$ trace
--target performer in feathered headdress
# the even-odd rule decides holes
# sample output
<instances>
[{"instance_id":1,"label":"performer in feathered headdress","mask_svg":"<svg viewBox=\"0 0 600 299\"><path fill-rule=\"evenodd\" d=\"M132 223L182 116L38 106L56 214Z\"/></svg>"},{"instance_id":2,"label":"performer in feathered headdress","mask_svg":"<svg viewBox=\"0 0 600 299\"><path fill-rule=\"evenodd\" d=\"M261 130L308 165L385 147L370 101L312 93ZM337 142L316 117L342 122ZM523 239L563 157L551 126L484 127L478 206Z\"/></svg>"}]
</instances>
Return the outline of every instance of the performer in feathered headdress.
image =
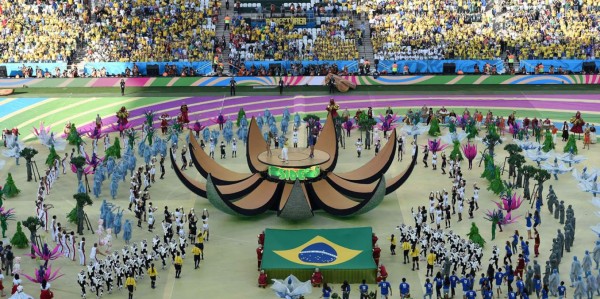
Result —
<instances>
[{"instance_id":1,"label":"performer in feathered headdress","mask_svg":"<svg viewBox=\"0 0 600 299\"><path fill-rule=\"evenodd\" d=\"M161 131L163 135L167 133L168 127L169 114L165 113L164 113L160 115L161 126Z\"/></svg>"},{"instance_id":2,"label":"performer in feathered headdress","mask_svg":"<svg viewBox=\"0 0 600 299\"><path fill-rule=\"evenodd\" d=\"M189 117L189 110L187 104L183 104L180 109L181 115L181 121L186 124L190 122Z\"/></svg>"},{"instance_id":3,"label":"performer in feathered headdress","mask_svg":"<svg viewBox=\"0 0 600 299\"><path fill-rule=\"evenodd\" d=\"M580 111L577 111L575 115L570 120L570 124L571 122L572 126L570 130L573 133L580 134L583 133L583 127L585 124L585 122L581 116L581 115ZM581 139L581 136L579 135L579 139Z\"/></svg>"},{"instance_id":4,"label":"performer in feathered headdress","mask_svg":"<svg viewBox=\"0 0 600 299\"><path fill-rule=\"evenodd\" d=\"M326 108L326 109L332 116L334 118L338 117L338 115L337 111L339 110L340 106L336 104L334 99L332 97L329 102L329 104Z\"/></svg>"},{"instance_id":5,"label":"performer in feathered headdress","mask_svg":"<svg viewBox=\"0 0 600 299\"><path fill-rule=\"evenodd\" d=\"M122 106L119 111L117 111L116 115L118 119L118 124L125 126L128 122L128 119L129 113L125 107L123 106Z\"/></svg>"}]
</instances>

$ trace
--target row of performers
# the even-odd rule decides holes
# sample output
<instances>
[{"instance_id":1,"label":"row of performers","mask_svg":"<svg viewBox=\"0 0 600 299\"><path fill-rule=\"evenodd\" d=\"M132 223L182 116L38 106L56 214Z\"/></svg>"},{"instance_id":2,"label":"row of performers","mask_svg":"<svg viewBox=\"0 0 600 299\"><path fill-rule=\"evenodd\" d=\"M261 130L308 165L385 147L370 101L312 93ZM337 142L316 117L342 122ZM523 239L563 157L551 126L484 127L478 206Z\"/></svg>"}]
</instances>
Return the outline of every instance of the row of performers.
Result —
<instances>
[{"instance_id":1,"label":"row of performers","mask_svg":"<svg viewBox=\"0 0 600 299\"><path fill-rule=\"evenodd\" d=\"M180 106L180 113L177 118L178 123L184 123L186 124L190 122L189 115L189 110L188 105L184 104ZM116 112L117 122L118 124L123 126L127 125L128 121L129 113L127 109L123 106L120 110ZM161 124L166 123L169 117L168 113L165 113L160 116ZM96 123L97 128L102 126L101 119L97 116Z\"/></svg>"},{"instance_id":2,"label":"row of performers","mask_svg":"<svg viewBox=\"0 0 600 299\"><path fill-rule=\"evenodd\" d=\"M116 112L117 122L118 128L124 130L129 122L129 111L123 106ZM177 117L177 123L182 124L186 124L190 122L189 117L189 107L185 104L180 106L180 113ZM168 113L163 113L159 118L161 125L161 130L163 134L166 134L169 123L171 119ZM96 130L101 130L103 124L102 119L98 114L95 120L95 124ZM71 128L71 123L67 123L65 127L64 134L69 135Z\"/></svg>"}]
</instances>

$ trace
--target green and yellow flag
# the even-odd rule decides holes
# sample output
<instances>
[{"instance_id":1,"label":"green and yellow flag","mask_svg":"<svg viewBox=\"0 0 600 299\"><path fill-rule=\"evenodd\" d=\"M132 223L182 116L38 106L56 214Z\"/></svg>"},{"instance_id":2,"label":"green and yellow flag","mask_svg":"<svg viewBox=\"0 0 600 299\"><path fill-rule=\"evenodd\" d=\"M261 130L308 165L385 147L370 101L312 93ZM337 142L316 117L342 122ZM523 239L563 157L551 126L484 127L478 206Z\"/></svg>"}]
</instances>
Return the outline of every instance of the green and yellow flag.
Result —
<instances>
[{"instance_id":1,"label":"green and yellow flag","mask_svg":"<svg viewBox=\"0 0 600 299\"><path fill-rule=\"evenodd\" d=\"M315 229L293 230L266 229L262 269L312 269L316 268L325 269L352 269L356 270L363 269L377 269L372 254L372 229L368 227L336 229Z\"/></svg>"}]
</instances>

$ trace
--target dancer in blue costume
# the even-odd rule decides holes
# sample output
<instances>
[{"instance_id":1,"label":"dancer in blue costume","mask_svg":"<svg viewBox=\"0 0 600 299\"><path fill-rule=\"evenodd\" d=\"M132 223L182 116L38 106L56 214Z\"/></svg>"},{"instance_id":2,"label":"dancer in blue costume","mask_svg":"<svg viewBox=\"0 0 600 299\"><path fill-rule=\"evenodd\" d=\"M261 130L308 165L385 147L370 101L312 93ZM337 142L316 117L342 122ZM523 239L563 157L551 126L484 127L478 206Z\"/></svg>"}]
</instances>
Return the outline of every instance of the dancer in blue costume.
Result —
<instances>
[{"instance_id":1,"label":"dancer in blue costume","mask_svg":"<svg viewBox=\"0 0 600 299\"><path fill-rule=\"evenodd\" d=\"M128 218L127 220L126 218L123 229L123 239L124 239L126 244L128 244L132 237L132 225Z\"/></svg>"},{"instance_id":2,"label":"dancer in blue costume","mask_svg":"<svg viewBox=\"0 0 600 299\"><path fill-rule=\"evenodd\" d=\"M294 126L296 129L300 127L301 119L300 115L298 114L300 113L296 113L294 116Z\"/></svg>"},{"instance_id":3,"label":"dancer in blue costume","mask_svg":"<svg viewBox=\"0 0 600 299\"><path fill-rule=\"evenodd\" d=\"M118 237L119 232L120 233L122 226L122 218L124 210L118 209L115 215L113 222L113 232L115 233L115 237Z\"/></svg>"}]
</instances>

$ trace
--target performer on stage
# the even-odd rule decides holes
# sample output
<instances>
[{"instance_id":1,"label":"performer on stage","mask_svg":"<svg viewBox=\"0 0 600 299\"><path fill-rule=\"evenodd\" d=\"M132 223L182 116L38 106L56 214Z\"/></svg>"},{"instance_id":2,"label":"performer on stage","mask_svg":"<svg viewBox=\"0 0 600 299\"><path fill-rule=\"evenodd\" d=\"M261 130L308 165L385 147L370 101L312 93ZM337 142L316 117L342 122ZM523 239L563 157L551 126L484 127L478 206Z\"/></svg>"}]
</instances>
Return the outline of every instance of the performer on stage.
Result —
<instances>
[{"instance_id":1,"label":"performer on stage","mask_svg":"<svg viewBox=\"0 0 600 299\"><path fill-rule=\"evenodd\" d=\"M583 149L588 148L588 150L590 149L591 139L591 133L589 128L586 128L585 132L584 133L584 144Z\"/></svg>"},{"instance_id":2,"label":"performer on stage","mask_svg":"<svg viewBox=\"0 0 600 299\"><path fill-rule=\"evenodd\" d=\"M568 126L567 121L564 121L562 129L562 140L563 142L567 141L567 140L569 136L569 124Z\"/></svg>"},{"instance_id":3,"label":"performer on stage","mask_svg":"<svg viewBox=\"0 0 600 299\"><path fill-rule=\"evenodd\" d=\"M322 273L319 270L319 268L315 268L315 273L314 271L311 277L311 283L313 287L321 287L321 286L323 279Z\"/></svg>"},{"instance_id":4,"label":"performer on stage","mask_svg":"<svg viewBox=\"0 0 600 299\"><path fill-rule=\"evenodd\" d=\"M268 283L268 278L266 273L264 273L264 270L261 270L261 271L258 278L258 286L263 288L267 288L266 287Z\"/></svg>"},{"instance_id":5,"label":"performer on stage","mask_svg":"<svg viewBox=\"0 0 600 299\"><path fill-rule=\"evenodd\" d=\"M331 98L329 104L326 109L332 116L335 120L336 117L338 117L338 111L340 107L335 102L333 98Z\"/></svg>"},{"instance_id":6,"label":"performer on stage","mask_svg":"<svg viewBox=\"0 0 600 299\"><path fill-rule=\"evenodd\" d=\"M583 127L585 124L585 122L581 116L581 115L580 111L577 111L575 115L575 116L570 119L570 123L573 125L570 130L570 131L574 133L579 134L579 139L581 139L581 133L583 133Z\"/></svg>"},{"instance_id":7,"label":"performer on stage","mask_svg":"<svg viewBox=\"0 0 600 299\"><path fill-rule=\"evenodd\" d=\"M122 106L119 111L117 111L116 115L118 119L118 121L117 121L119 125L123 126L127 125L128 121L129 112L127 110L124 106Z\"/></svg>"},{"instance_id":8,"label":"performer on stage","mask_svg":"<svg viewBox=\"0 0 600 299\"><path fill-rule=\"evenodd\" d=\"M160 117L161 125L161 130L162 134L167 134L168 124L169 115L167 113L163 113Z\"/></svg>"},{"instance_id":9,"label":"performer on stage","mask_svg":"<svg viewBox=\"0 0 600 299\"><path fill-rule=\"evenodd\" d=\"M97 114L96 121L95 120L96 126L96 127L99 131L101 129L102 125L102 120L100 116L98 115L100 114Z\"/></svg>"},{"instance_id":10,"label":"performer on stage","mask_svg":"<svg viewBox=\"0 0 600 299\"><path fill-rule=\"evenodd\" d=\"M188 123L190 122L189 117L189 110L187 105L185 104L183 104L180 109L182 120L183 123Z\"/></svg>"},{"instance_id":11,"label":"performer on stage","mask_svg":"<svg viewBox=\"0 0 600 299\"><path fill-rule=\"evenodd\" d=\"M355 121L358 123L359 120L361 115L364 112L359 108L356 112L355 116L354 117Z\"/></svg>"}]
</instances>

